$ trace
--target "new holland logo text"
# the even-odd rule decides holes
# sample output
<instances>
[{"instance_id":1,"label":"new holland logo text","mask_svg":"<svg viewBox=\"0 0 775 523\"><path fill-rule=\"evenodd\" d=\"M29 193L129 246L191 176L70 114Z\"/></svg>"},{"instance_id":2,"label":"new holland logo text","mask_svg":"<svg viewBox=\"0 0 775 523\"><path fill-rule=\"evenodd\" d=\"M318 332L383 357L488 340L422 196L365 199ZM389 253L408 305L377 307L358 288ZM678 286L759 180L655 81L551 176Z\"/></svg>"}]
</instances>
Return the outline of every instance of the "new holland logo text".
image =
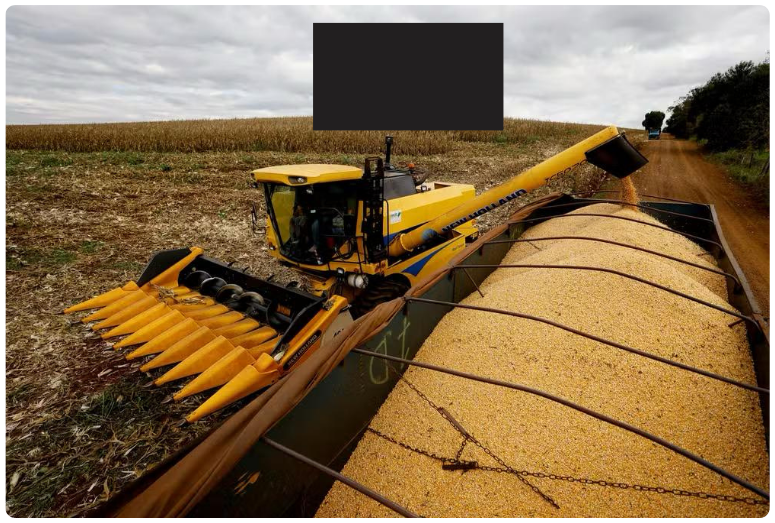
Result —
<instances>
[{"instance_id":1,"label":"new holland logo text","mask_svg":"<svg viewBox=\"0 0 775 523\"><path fill-rule=\"evenodd\" d=\"M545 179L545 183L550 183L553 179L567 174L583 164L585 164L587 160L583 160L576 163L549 177Z\"/></svg>"},{"instance_id":2,"label":"new holland logo text","mask_svg":"<svg viewBox=\"0 0 775 523\"><path fill-rule=\"evenodd\" d=\"M527 191L523 189L518 190L499 199L499 200L471 213L468 215L442 228L442 232L446 232L466 222L490 211L522 195L527 193Z\"/></svg>"},{"instance_id":3,"label":"new holland logo text","mask_svg":"<svg viewBox=\"0 0 775 523\"><path fill-rule=\"evenodd\" d=\"M301 347L294 353L284 366L284 370L287 370L297 362L315 342L319 339L321 335L321 331L317 330L311 337L307 339Z\"/></svg>"}]
</instances>

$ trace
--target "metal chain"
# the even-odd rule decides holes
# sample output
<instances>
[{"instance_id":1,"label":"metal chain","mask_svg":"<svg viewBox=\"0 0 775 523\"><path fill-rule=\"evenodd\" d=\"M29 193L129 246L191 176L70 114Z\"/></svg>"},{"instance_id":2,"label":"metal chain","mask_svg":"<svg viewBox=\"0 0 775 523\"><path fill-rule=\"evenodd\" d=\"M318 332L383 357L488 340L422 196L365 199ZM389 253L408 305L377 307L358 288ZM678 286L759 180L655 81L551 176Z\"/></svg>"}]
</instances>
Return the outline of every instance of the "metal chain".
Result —
<instances>
[{"instance_id":1,"label":"metal chain","mask_svg":"<svg viewBox=\"0 0 775 523\"><path fill-rule=\"evenodd\" d=\"M488 471L514 473L526 476L577 483L607 487L626 489L663 494L670 494L678 496L693 497L704 499L714 499L719 501L736 502L742 502L751 505L768 505L769 502L761 499L736 497L732 495L710 493L699 491L688 491L681 489L650 486L584 478L523 470L508 470L503 468L483 466L478 466L479 469Z\"/></svg>"},{"instance_id":2,"label":"metal chain","mask_svg":"<svg viewBox=\"0 0 775 523\"><path fill-rule=\"evenodd\" d=\"M408 380L403 375L399 374L401 380L404 382L456 429L464 438L479 447L504 468L510 469L507 464L482 444L475 438L462 428L458 422L450 417L446 410L438 406ZM560 507L555 500L530 482L523 476L523 475L515 474L518 479L547 502L559 510ZM458 454L462 454L462 447ZM466 468L475 468L471 466Z\"/></svg>"},{"instance_id":3,"label":"metal chain","mask_svg":"<svg viewBox=\"0 0 775 523\"><path fill-rule=\"evenodd\" d=\"M609 481L524 470L518 470L511 467L493 467L479 464L475 461L467 461L441 456L429 451L415 447L401 441L370 427L367 430L377 436L414 453L420 454L445 464L453 465L450 469L457 468L467 470L474 469L492 472L507 473L544 479L563 481L580 484L633 490L643 492L648 492L706 499L711 499L728 502L741 502L751 505L769 505L767 501L759 499L738 497L730 495L709 493L700 491L689 491L685 490Z\"/></svg>"},{"instance_id":4,"label":"metal chain","mask_svg":"<svg viewBox=\"0 0 775 523\"><path fill-rule=\"evenodd\" d=\"M389 442L401 447L414 453L420 454L443 463L455 463L459 461L457 459L440 456L432 452L412 446L404 442L398 440L375 429L368 427L367 431L372 433L381 438Z\"/></svg>"},{"instance_id":5,"label":"metal chain","mask_svg":"<svg viewBox=\"0 0 775 523\"><path fill-rule=\"evenodd\" d=\"M462 441L461 445L455 457L455 460L459 462L462 455L469 440L468 438L464 438Z\"/></svg>"},{"instance_id":6,"label":"metal chain","mask_svg":"<svg viewBox=\"0 0 775 523\"><path fill-rule=\"evenodd\" d=\"M456 429L464 438L460 448L454 458L440 456L432 452L414 447L369 427L368 431L394 444L413 452L441 462L444 468L450 470L468 470L475 469L492 472L507 473L515 475L549 503L558 508L560 507L553 499L525 480L525 477L563 481L582 484L664 494L729 502L741 502L750 505L770 505L768 500L699 491L689 491L681 489L660 487L562 475L524 470L518 470L508 465L469 433L442 408L438 406L388 362L388 367L396 373L402 381L406 384ZM500 465L500 467L481 465L474 461L466 461L460 459L466 445L469 441L478 447Z\"/></svg>"}]
</instances>

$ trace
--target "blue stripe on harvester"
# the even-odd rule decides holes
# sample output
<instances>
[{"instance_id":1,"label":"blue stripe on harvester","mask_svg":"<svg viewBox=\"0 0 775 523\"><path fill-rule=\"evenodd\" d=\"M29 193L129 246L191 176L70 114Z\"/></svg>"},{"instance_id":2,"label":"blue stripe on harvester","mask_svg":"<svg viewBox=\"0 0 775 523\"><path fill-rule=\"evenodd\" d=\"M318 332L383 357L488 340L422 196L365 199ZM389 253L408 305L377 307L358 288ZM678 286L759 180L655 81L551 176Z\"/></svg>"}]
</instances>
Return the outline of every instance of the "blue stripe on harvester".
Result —
<instances>
[{"instance_id":1,"label":"blue stripe on harvester","mask_svg":"<svg viewBox=\"0 0 775 523\"><path fill-rule=\"evenodd\" d=\"M443 249L446 245L435 250L421 259L401 271L403 272L411 274L415 277L419 273L431 258L438 252Z\"/></svg>"}]
</instances>

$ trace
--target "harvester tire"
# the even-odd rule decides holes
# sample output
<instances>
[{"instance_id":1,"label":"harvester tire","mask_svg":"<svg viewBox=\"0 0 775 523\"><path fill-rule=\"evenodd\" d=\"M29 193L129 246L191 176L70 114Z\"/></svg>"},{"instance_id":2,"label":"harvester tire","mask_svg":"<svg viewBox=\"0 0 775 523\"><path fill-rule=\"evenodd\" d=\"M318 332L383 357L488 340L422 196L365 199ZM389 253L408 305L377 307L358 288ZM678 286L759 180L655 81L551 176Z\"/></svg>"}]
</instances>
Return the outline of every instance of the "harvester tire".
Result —
<instances>
[{"instance_id":1,"label":"harvester tire","mask_svg":"<svg viewBox=\"0 0 775 523\"><path fill-rule=\"evenodd\" d=\"M408 291L410 287L409 283L398 279L388 278L378 278L370 277L369 285L356 299L351 308L351 312L355 318L362 316L380 304L404 295Z\"/></svg>"}]
</instances>

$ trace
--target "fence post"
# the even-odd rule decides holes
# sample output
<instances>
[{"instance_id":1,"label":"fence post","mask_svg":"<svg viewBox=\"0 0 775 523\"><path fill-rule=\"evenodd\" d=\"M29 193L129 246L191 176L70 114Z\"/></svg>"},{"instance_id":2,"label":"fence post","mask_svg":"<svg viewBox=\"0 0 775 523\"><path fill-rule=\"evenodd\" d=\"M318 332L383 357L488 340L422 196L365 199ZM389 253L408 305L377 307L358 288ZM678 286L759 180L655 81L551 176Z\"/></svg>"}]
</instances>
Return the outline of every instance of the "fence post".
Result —
<instances>
[{"instance_id":1,"label":"fence post","mask_svg":"<svg viewBox=\"0 0 775 523\"><path fill-rule=\"evenodd\" d=\"M759 174L759 177L761 177L765 175L769 170L769 162L770 160L769 155L762 169Z\"/></svg>"}]
</instances>

